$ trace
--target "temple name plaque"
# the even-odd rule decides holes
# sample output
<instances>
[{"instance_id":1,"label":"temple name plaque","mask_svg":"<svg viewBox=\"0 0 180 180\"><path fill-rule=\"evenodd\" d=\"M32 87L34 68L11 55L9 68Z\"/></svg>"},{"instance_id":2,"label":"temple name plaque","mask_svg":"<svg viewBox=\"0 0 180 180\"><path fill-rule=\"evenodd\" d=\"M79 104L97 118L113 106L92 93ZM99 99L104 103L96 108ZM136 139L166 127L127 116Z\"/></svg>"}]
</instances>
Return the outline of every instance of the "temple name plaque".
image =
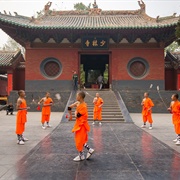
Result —
<instances>
[{"instance_id":1,"label":"temple name plaque","mask_svg":"<svg viewBox=\"0 0 180 180\"><path fill-rule=\"evenodd\" d=\"M108 49L109 47L109 38L105 37L94 37L90 36L92 37L82 37L81 41L82 45L82 49L88 49L93 50L91 49L97 50L101 50Z\"/></svg>"}]
</instances>

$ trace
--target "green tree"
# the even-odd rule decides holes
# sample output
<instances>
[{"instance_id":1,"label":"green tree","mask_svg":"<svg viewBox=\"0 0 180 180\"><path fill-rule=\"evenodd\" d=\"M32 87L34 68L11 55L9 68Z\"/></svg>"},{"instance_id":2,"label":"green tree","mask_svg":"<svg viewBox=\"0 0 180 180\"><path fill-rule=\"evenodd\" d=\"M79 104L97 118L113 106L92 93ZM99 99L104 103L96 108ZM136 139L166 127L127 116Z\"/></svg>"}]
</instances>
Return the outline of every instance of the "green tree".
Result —
<instances>
[{"instance_id":1,"label":"green tree","mask_svg":"<svg viewBox=\"0 0 180 180\"><path fill-rule=\"evenodd\" d=\"M87 6L81 2L79 3L74 4L74 9L77 10L86 10L90 9L91 5L91 3Z\"/></svg>"},{"instance_id":2,"label":"green tree","mask_svg":"<svg viewBox=\"0 0 180 180\"><path fill-rule=\"evenodd\" d=\"M180 47L176 41L175 41L167 47L166 46L165 51L168 51L172 53L177 52L179 52L180 51Z\"/></svg>"},{"instance_id":3,"label":"green tree","mask_svg":"<svg viewBox=\"0 0 180 180\"><path fill-rule=\"evenodd\" d=\"M176 32L177 42L180 46L180 19L179 19L176 29Z\"/></svg>"},{"instance_id":4,"label":"green tree","mask_svg":"<svg viewBox=\"0 0 180 180\"><path fill-rule=\"evenodd\" d=\"M14 51L21 50L21 51L24 55L25 51L25 49L18 43L16 41L9 37L6 43L3 45L2 50L7 51Z\"/></svg>"}]
</instances>

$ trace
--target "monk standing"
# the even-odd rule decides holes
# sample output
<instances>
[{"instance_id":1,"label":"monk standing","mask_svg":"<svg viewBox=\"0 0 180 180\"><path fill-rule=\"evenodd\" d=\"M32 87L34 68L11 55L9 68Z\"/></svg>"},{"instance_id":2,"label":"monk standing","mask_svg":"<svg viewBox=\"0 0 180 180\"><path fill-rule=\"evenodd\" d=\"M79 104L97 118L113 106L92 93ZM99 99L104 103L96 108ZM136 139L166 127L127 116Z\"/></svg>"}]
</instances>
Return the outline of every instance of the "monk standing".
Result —
<instances>
[{"instance_id":1,"label":"monk standing","mask_svg":"<svg viewBox=\"0 0 180 180\"><path fill-rule=\"evenodd\" d=\"M85 94L85 93L81 91L82 92L77 93L76 99L78 101L68 107L68 109L70 116L70 121L72 118L72 113L71 111L73 107L77 107L76 108L75 114L76 120L75 124L72 130L73 133L75 133L75 144L77 149L79 153L78 156L73 159L75 161L81 161L85 159L85 154L84 156L83 148L86 148L88 151L86 157L86 159L89 159L92 154L94 153L94 149L90 148L88 144L87 145L88 137L88 132L90 131L90 127L88 123L88 112L86 103L84 102Z\"/></svg>"},{"instance_id":2,"label":"monk standing","mask_svg":"<svg viewBox=\"0 0 180 180\"><path fill-rule=\"evenodd\" d=\"M94 125L96 120L100 121L99 122L99 125L103 124L101 123L102 119L102 109L103 103L104 103L102 98L100 97L99 93L96 93L96 96L93 101L94 107L94 113L93 117L94 121L92 124Z\"/></svg>"},{"instance_id":3,"label":"monk standing","mask_svg":"<svg viewBox=\"0 0 180 180\"><path fill-rule=\"evenodd\" d=\"M41 121L43 130L44 129L46 129L46 127L51 127L50 123L49 125L51 110L51 108L53 101L50 97L50 93L48 92L47 92L45 97L41 99L38 103L40 105L42 103L43 103L42 110L42 116ZM45 121L47 124L47 126L45 126Z\"/></svg>"},{"instance_id":4,"label":"monk standing","mask_svg":"<svg viewBox=\"0 0 180 180\"><path fill-rule=\"evenodd\" d=\"M17 109L18 113L17 111L16 124L16 131L17 137L18 139L17 144L22 145L24 145L24 142L29 140L27 138L23 137L23 133L25 130L25 124L27 121L27 116L26 118L27 111L29 108L26 103L25 96L25 91L21 90L19 91L18 92L19 98L17 100Z\"/></svg>"},{"instance_id":5,"label":"monk standing","mask_svg":"<svg viewBox=\"0 0 180 180\"><path fill-rule=\"evenodd\" d=\"M169 108L168 109L172 114L172 121L174 125L175 133L177 134L177 138L172 141L174 141L176 145L180 145L180 104L179 99L178 101L179 95L177 94L173 94L171 98L172 100L172 101Z\"/></svg>"},{"instance_id":6,"label":"monk standing","mask_svg":"<svg viewBox=\"0 0 180 180\"><path fill-rule=\"evenodd\" d=\"M152 122L153 124L152 115L152 108L154 105L152 101L149 97L149 93L145 92L144 94L144 98L141 104L142 106L142 110L143 122L144 124L140 127L145 128L146 126L146 125L147 120L150 124L149 130L150 129L151 131L152 127Z\"/></svg>"}]
</instances>

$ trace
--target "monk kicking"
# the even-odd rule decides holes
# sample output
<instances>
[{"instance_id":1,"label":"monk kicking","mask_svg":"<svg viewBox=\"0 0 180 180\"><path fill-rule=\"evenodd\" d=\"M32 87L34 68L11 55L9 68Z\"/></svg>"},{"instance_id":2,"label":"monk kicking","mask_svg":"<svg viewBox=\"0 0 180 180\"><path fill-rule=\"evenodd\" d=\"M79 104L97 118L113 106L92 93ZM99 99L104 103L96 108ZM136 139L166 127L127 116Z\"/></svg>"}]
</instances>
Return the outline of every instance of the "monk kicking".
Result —
<instances>
[{"instance_id":1,"label":"monk kicking","mask_svg":"<svg viewBox=\"0 0 180 180\"><path fill-rule=\"evenodd\" d=\"M177 94L173 94L171 98L172 100L172 101L169 108L168 109L172 114L172 121L174 126L175 132L177 135L176 139L172 140L174 141L176 145L180 145L180 104L179 99L178 101L179 95Z\"/></svg>"},{"instance_id":2,"label":"monk kicking","mask_svg":"<svg viewBox=\"0 0 180 180\"><path fill-rule=\"evenodd\" d=\"M19 91L18 92L19 98L17 100L17 106L16 106L18 113L17 111L16 122L16 131L17 137L18 139L17 144L22 145L24 145L24 142L29 140L27 138L23 137L23 134L25 130L25 123L27 122L27 118L26 113L27 115L27 110L30 108L28 107L27 106L25 98L25 91L21 90Z\"/></svg>"},{"instance_id":3,"label":"monk kicking","mask_svg":"<svg viewBox=\"0 0 180 180\"><path fill-rule=\"evenodd\" d=\"M43 103L42 110L42 116L41 121L42 125L42 129L46 129L46 127L51 127L50 123L49 125L51 110L51 108L53 101L50 97L50 93L48 92L47 92L45 97L41 99L38 103L40 105L42 103ZM45 121L47 124L47 126L45 126Z\"/></svg>"},{"instance_id":4,"label":"monk kicking","mask_svg":"<svg viewBox=\"0 0 180 180\"><path fill-rule=\"evenodd\" d=\"M77 149L79 153L78 156L73 159L75 161L81 161L85 159L85 154L84 156L83 148L86 148L88 151L86 157L86 159L89 159L92 154L94 153L94 149L90 148L88 144L87 145L88 137L88 132L90 131L90 127L88 123L88 112L86 103L84 102L85 94L85 93L81 91L82 92L78 92L76 98L77 100L78 101L73 104L72 104L68 107L68 111L70 115L69 120L73 119L72 118L72 113L71 111L73 107L76 107L75 115L76 119L76 121L72 131L75 135L75 141L76 149Z\"/></svg>"},{"instance_id":5,"label":"monk kicking","mask_svg":"<svg viewBox=\"0 0 180 180\"><path fill-rule=\"evenodd\" d=\"M149 93L145 92L144 95L144 99L143 99L141 104L142 106L142 111L143 121L143 125L140 127L145 128L146 126L147 121L148 121L150 125L149 128L151 131L152 127L152 122L153 124L152 115L152 108L154 105L152 101L149 97Z\"/></svg>"},{"instance_id":6,"label":"monk kicking","mask_svg":"<svg viewBox=\"0 0 180 180\"><path fill-rule=\"evenodd\" d=\"M93 100L94 107L94 111L92 112L94 112L93 116L94 122L92 124L94 125L96 120L100 121L99 122L99 125L103 124L101 123L102 119L102 109L103 103L104 103L102 98L100 97L99 93L96 93L96 96Z\"/></svg>"}]
</instances>

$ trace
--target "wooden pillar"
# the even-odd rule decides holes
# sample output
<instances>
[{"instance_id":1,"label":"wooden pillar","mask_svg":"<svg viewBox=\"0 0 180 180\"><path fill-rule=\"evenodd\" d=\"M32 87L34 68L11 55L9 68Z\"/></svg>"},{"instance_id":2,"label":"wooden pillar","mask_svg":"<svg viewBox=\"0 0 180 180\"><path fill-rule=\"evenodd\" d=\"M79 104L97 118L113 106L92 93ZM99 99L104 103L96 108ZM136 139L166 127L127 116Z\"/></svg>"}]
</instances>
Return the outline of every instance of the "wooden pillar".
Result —
<instances>
[{"instance_id":1,"label":"wooden pillar","mask_svg":"<svg viewBox=\"0 0 180 180\"><path fill-rule=\"evenodd\" d=\"M10 93L13 89L13 73L12 72L8 72L8 77L7 75L8 79L7 77L8 81L7 86L7 92L9 96L10 94Z\"/></svg>"}]
</instances>

